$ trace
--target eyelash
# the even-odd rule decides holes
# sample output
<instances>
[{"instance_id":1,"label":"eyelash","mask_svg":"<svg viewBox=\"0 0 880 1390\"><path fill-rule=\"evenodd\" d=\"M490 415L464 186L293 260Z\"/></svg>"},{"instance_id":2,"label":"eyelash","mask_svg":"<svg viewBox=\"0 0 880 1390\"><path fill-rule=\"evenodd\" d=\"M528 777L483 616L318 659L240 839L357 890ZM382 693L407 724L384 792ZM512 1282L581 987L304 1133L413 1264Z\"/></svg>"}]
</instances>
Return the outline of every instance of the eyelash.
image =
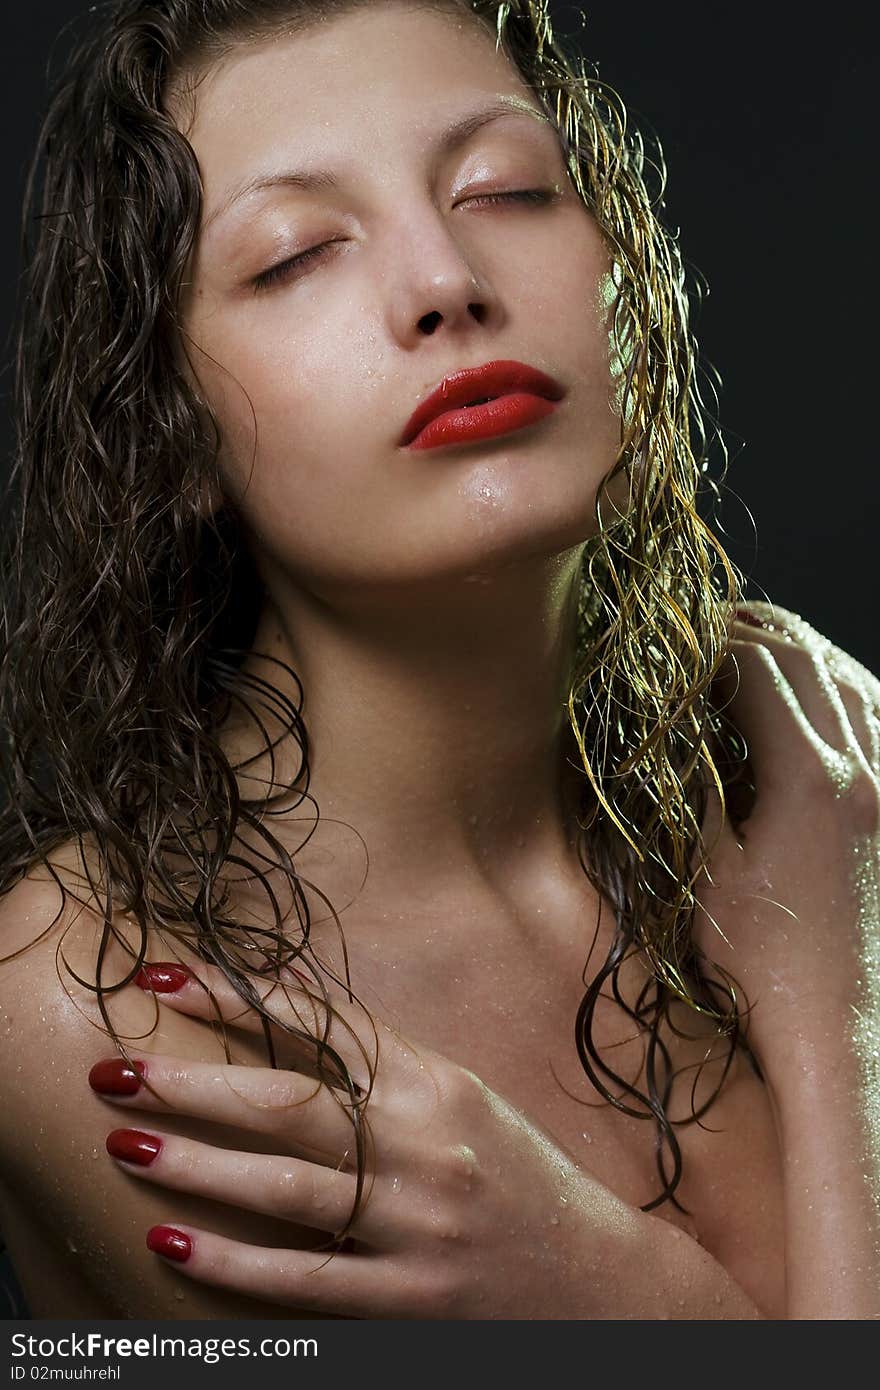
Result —
<instances>
[{"instance_id":1,"label":"eyelash","mask_svg":"<svg viewBox=\"0 0 880 1390\"><path fill-rule=\"evenodd\" d=\"M294 271L311 261L320 258L329 247L337 243L332 240L305 251L270 268L256 276L251 281L255 294L291 277ZM479 195L465 201L470 202L495 204L499 202L516 201L534 205L545 205L557 200L560 195L557 191L530 189L498 194Z\"/></svg>"}]
</instances>

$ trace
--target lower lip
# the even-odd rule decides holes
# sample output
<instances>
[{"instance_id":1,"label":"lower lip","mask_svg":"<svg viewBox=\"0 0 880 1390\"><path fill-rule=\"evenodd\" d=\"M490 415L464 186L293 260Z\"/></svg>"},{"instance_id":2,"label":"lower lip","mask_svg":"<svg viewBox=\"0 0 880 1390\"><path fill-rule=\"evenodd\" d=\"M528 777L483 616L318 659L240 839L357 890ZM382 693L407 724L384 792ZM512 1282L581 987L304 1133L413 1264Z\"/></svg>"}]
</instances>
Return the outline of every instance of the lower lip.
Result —
<instances>
[{"instance_id":1,"label":"lower lip","mask_svg":"<svg viewBox=\"0 0 880 1390\"><path fill-rule=\"evenodd\" d=\"M530 393L520 392L499 397L480 405L451 410L435 418L421 430L408 447L414 449L425 449L489 439L533 424L544 418L556 409L558 403Z\"/></svg>"}]
</instances>

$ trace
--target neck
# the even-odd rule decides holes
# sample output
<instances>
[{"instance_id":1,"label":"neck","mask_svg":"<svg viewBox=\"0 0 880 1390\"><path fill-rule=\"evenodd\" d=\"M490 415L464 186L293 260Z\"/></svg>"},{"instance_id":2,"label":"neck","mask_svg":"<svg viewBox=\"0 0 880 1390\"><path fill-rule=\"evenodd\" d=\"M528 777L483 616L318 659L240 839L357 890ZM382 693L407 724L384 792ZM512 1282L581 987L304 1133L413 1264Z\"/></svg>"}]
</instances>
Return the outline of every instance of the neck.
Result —
<instances>
[{"instance_id":1,"label":"neck","mask_svg":"<svg viewBox=\"0 0 880 1390\"><path fill-rule=\"evenodd\" d=\"M369 854L369 901L419 905L431 915L445 915L466 900L528 911L528 901L546 902L548 889L563 879L583 886L584 876L576 854L577 811L585 780L566 710L575 647L577 582L581 547L554 557L543 556L511 567L396 593L359 591L356 600L328 602L274 574L245 670L273 682L297 704L295 685L263 653L291 665L303 684L302 716L309 738L310 792L320 811L322 838L310 841L311 849L329 850L338 869L345 843L349 857L361 837ZM287 816L299 844L315 822L313 807L290 801L291 810L268 822L280 837ZM269 757L261 757L239 781L244 796L261 795L269 778ZM296 775L298 749L276 764L276 787ZM357 889L365 868L363 846L348 886ZM239 759L243 747L237 742L229 747ZM312 877L323 888L318 867Z\"/></svg>"}]
</instances>

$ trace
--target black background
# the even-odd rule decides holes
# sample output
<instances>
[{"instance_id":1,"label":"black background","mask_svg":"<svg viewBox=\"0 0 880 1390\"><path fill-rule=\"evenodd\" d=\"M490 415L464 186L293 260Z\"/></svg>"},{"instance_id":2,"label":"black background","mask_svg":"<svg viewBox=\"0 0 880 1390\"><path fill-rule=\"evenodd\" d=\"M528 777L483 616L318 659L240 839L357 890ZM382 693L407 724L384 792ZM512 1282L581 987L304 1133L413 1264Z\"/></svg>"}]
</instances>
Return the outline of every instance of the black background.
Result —
<instances>
[{"instance_id":1,"label":"black background","mask_svg":"<svg viewBox=\"0 0 880 1390\"><path fill-rule=\"evenodd\" d=\"M875 173L873 93L877 80L876 50L866 30L867 7L812 11L797 5L618 4L575 6L556 2L551 9L558 34L598 64L600 76L621 94L635 123L661 139L669 174L664 221L679 231L683 255L707 279L710 291L695 321L702 356L721 374L720 421L731 459L722 518L728 552L751 575L748 593L768 596L803 615L876 672L880 672L880 627L875 616L880 487L874 424L875 404ZM11 341L8 334L18 262L18 228L24 173L43 97L47 56L62 25L88 8L71 0L7 8L4 15L5 81L0 92L4 197L0 217L3 274L0 289L0 445L8 452Z\"/></svg>"}]
</instances>

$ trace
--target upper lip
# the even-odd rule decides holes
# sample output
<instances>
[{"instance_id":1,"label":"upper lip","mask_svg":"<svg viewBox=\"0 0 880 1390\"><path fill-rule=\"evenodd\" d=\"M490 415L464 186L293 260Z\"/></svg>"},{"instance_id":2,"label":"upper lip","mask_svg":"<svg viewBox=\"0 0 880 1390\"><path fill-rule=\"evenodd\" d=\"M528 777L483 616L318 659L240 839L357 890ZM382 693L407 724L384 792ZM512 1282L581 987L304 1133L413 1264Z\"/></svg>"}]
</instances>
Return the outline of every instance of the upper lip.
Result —
<instances>
[{"instance_id":1,"label":"upper lip","mask_svg":"<svg viewBox=\"0 0 880 1390\"><path fill-rule=\"evenodd\" d=\"M467 405L486 397L492 398L516 392L528 392L554 401L562 398L566 391L556 380L535 368L516 360L497 360L478 367L460 370L444 378L440 383L418 406L407 423L400 441L401 446L408 445L430 421L449 410Z\"/></svg>"}]
</instances>

